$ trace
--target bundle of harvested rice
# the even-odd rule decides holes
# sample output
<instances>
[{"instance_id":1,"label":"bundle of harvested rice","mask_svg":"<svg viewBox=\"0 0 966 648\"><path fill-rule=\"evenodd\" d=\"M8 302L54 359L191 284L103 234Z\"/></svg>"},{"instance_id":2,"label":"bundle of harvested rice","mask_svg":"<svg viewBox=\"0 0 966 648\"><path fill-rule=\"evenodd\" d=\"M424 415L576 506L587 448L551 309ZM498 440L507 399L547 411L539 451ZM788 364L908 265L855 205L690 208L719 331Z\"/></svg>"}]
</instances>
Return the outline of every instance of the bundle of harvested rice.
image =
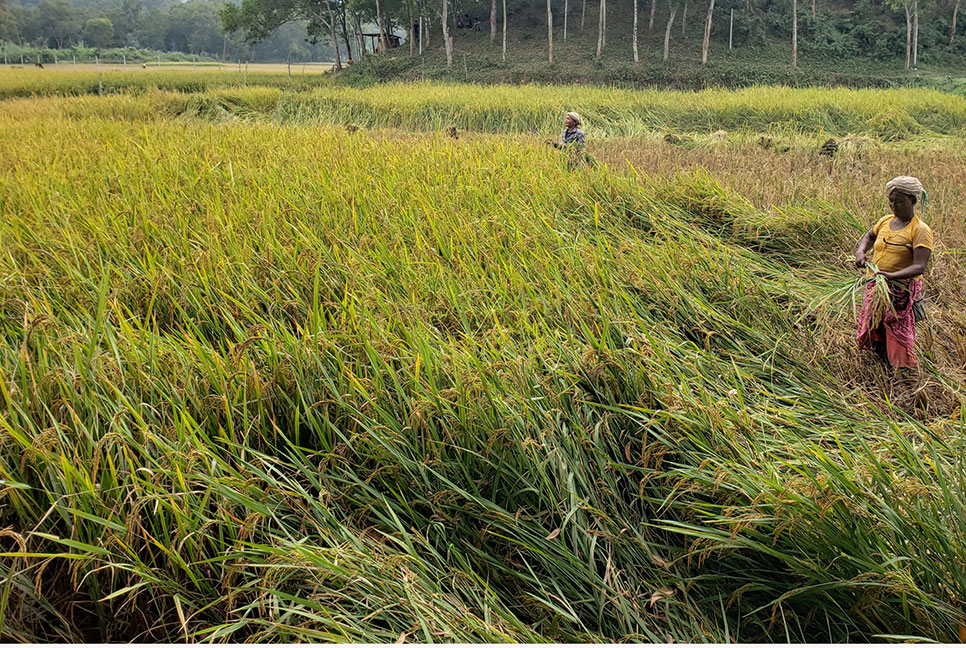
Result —
<instances>
[{"instance_id":1,"label":"bundle of harvested rice","mask_svg":"<svg viewBox=\"0 0 966 648\"><path fill-rule=\"evenodd\" d=\"M875 329L882 323L887 309L894 314L896 312L891 299L891 291L888 280L882 275L878 274L879 270L877 266L869 262L866 262L866 268L872 273L872 280L874 283L874 292L868 315L870 319L870 328Z\"/></svg>"}]
</instances>

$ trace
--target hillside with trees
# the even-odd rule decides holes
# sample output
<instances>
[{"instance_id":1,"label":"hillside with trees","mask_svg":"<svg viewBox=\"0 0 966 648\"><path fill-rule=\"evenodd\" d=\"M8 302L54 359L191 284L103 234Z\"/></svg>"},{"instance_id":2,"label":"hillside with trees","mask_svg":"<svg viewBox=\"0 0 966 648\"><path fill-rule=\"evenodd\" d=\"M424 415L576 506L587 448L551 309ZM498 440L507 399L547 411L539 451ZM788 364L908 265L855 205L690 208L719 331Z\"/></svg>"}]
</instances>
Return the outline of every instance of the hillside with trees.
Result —
<instances>
[{"instance_id":1,"label":"hillside with trees","mask_svg":"<svg viewBox=\"0 0 966 648\"><path fill-rule=\"evenodd\" d=\"M358 63L377 41L390 43L390 33L399 37L400 48L386 48L388 56L369 57L348 76L383 78L453 77L486 81L667 82L674 85L735 84L761 82L887 85L956 75L966 59L966 38L959 20L961 0L548 0L287 0L243 0L224 11L226 26L255 42L291 21L306 21L309 33L339 43L338 67L351 57ZM362 38L360 26L370 20L385 39Z\"/></svg>"},{"instance_id":2,"label":"hillside with trees","mask_svg":"<svg viewBox=\"0 0 966 648\"><path fill-rule=\"evenodd\" d=\"M0 0L0 49L6 54L20 48L48 51L98 52L107 48L123 48L235 61L334 61L337 71L354 62L343 80L450 78L488 82L526 82L651 83L676 87L731 86L758 83L876 85L919 83L959 86L966 55L966 35L959 19L961 0L466 0L81 0Z\"/></svg>"}]
</instances>

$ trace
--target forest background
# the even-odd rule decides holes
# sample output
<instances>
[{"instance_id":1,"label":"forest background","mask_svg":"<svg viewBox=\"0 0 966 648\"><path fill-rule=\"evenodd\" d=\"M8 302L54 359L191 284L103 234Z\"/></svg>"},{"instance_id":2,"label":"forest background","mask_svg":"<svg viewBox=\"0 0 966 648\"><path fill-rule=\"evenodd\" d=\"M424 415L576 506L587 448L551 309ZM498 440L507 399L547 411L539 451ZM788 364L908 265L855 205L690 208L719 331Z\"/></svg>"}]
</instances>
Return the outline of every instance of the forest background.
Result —
<instances>
[{"instance_id":1,"label":"forest background","mask_svg":"<svg viewBox=\"0 0 966 648\"><path fill-rule=\"evenodd\" d=\"M387 78L413 76L413 55L419 54L420 75L440 74L455 67L467 81L489 80L481 68L489 68L499 81L660 82L670 77L635 74L633 65L657 64L692 79L702 75L692 64L710 64L742 70L710 79L720 85L741 85L775 62L791 68L820 69L837 73L844 85L895 85L895 80L852 83L856 71L878 75L925 69L925 75L954 80L966 59L966 37L959 19L961 0L622 0L552 0L546 3L527 0L247 0L237 3L209 0L0 0L0 48L5 62L81 60L151 60L250 61L332 61L339 67L372 52L377 40L362 34L395 34L402 45L387 56L371 59L355 73ZM584 65L579 76L556 77L533 65L553 64L554 40L568 67ZM796 77L766 75L762 82L796 83ZM804 80L836 83L826 75ZM476 29L462 28L468 18ZM416 36L423 24L423 42Z\"/></svg>"}]
</instances>

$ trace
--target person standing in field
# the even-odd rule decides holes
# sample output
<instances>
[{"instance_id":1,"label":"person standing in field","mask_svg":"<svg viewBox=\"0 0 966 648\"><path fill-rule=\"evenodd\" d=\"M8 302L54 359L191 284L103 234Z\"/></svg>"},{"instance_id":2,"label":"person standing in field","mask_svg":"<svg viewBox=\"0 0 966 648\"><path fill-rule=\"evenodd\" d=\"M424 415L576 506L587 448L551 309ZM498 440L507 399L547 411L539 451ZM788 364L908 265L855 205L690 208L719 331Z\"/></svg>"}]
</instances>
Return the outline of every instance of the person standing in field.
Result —
<instances>
[{"instance_id":1,"label":"person standing in field","mask_svg":"<svg viewBox=\"0 0 966 648\"><path fill-rule=\"evenodd\" d=\"M545 141L556 148L566 150L568 154L568 167L572 170L578 166L592 161L585 150L586 146L584 133L580 128L582 120L579 114L571 111L566 113L564 123L565 127L559 142L549 140Z\"/></svg>"},{"instance_id":2,"label":"person standing in field","mask_svg":"<svg viewBox=\"0 0 966 648\"><path fill-rule=\"evenodd\" d=\"M916 215L916 204L926 205L926 193L920 181L914 177L900 176L887 183L886 188L892 213L880 219L860 240L855 256L856 267L866 268L869 250L872 249L872 264L877 267L876 273L888 279L892 308L886 307L880 325L873 326L872 306L875 295L875 282L871 281L867 284L861 313L857 325L858 348L874 350L894 368L914 368L917 363L914 351L916 321L925 317L920 301L922 292L922 276L928 264L934 244L932 229Z\"/></svg>"},{"instance_id":3,"label":"person standing in field","mask_svg":"<svg viewBox=\"0 0 966 648\"><path fill-rule=\"evenodd\" d=\"M582 120L579 114L571 111L566 113L564 123L565 127L559 142L549 140L545 141L556 148L569 149L578 149L582 152L585 148L585 136L583 132L580 128L582 124Z\"/></svg>"}]
</instances>

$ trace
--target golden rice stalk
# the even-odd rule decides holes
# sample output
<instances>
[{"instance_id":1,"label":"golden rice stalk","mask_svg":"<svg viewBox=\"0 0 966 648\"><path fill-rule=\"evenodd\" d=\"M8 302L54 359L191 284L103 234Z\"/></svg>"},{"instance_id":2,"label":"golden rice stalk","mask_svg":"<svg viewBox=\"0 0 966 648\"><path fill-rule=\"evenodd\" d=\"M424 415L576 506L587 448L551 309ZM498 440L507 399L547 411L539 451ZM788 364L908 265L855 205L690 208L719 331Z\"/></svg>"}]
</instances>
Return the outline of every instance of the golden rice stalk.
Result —
<instances>
[{"instance_id":1,"label":"golden rice stalk","mask_svg":"<svg viewBox=\"0 0 966 648\"><path fill-rule=\"evenodd\" d=\"M874 292L868 315L870 319L870 328L875 329L883 322L887 308L894 314L896 313L891 297L891 291L888 280L883 275L878 274L879 268L874 264L866 262L866 267L872 274L872 281L874 281Z\"/></svg>"}]
</instances>

